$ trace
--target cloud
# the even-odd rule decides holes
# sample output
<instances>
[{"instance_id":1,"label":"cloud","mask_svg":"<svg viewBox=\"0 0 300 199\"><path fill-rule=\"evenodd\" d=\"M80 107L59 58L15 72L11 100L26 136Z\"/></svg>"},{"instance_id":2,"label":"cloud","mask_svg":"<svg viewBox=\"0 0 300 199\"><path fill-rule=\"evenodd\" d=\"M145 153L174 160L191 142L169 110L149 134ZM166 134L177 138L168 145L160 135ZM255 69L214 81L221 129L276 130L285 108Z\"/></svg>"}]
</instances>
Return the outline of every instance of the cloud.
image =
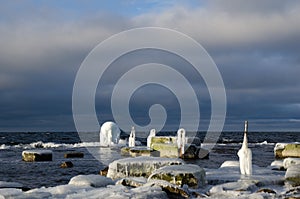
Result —
<instances>
[{"instance_id":1,"label":"cloud","mask_svg":"<svg viewBox=\"0 0 300 199\"><path fill-rule=\"evenodd\" d=\"M271 124L273 120L266 120L275 117L283 122L289 119L297 120L300 116L299 106L294 105L300 103L299 91L300 83L298 76L300 72L300 28L298 24L300 19L300 3L296 1L249 1L245 2L213 0L205 3L186 3L179 2L161 5L155 1L148 2L152 7L139 12L137 16L124 15L125 11L102 10L97 3L94 8L84 6L80 10L80 4L73 4L66 8L60 8L54 3L46 3L39 6L32 2L19 4L15 1L3 4L0 9L0 68L0 110L2 115L0 122L7 129L22 128L40 130L51 129L73 129L71 105L72 89L77 70L88 53L100 42L112 35L121 31L135 27L152 26L171 28L187 34L202 44L216 63L222 75L226 87L228 100L228 116L226 129L231 129L241 121L250 118L255 122L259 119L264 119ZM104 87L106 91L101 93L103 98L108 98L113 85L113 78L108 78ZM209 113L210 103L207 94L200 94L205 114ZM164 55L160 59L179 68L187 67L183 63L175 61ZM99 105L101 114L109 117L109 106ZM193 76L193 71L186 72L192 84L197 84L198 77ZM138 54L135 59L150 59L147 55ZM135 63L133 57L124 61L129 65ZM282 126L296 128L296 122ZM18 12L11 12L18 7L23 8ZM140 91L140 96L135 99L143 98L144 93ZM176 104L176 100L172 99L169 105ZM137 111L144 103L138 103ZM143 3L140 8L148 8ZM113 75L117 76L120 71L116 71ZM112 5L102 5L106 8ZM132 6L137 6L135 1ZM160 96L159 93L152 96ZM256 127L261 128L262 124Z\"/></svg>"}]
</instances>

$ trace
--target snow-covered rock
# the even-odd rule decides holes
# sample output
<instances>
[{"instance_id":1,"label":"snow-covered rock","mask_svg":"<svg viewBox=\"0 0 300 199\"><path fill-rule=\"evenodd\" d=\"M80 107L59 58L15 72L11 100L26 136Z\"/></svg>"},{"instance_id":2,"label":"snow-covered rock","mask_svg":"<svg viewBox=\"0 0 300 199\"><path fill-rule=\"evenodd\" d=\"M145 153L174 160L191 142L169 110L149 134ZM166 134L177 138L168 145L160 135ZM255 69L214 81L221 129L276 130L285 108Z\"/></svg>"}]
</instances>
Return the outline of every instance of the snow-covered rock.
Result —
<instances>
[{"instance_id":1,"label":"snow-covered rock","mask_svg":"<svg viewBox=\"0 0 300 199\"><path fill-rule=\"evenodd\" d=\"M300 164L300 158L285 158L283 161L283 167L286 169L290 167L291 166L298 164Z\"/></svg>"},{"instance_id":2,"label":"snow-covered rock","mask_svg":"<svg viewBox=\"0 0 300 199\"><path fill-rule=\"evenodd\" d=\"M179 159L167 158L152 157L148 157L140 156L141 157L120 159L113 162L109 164L109 168L108 170L107 177L109 177L113 179L129 177L130 176L134 177L138 177L142 176L145 177L149 177L153 171L164 166L173 165L178 165L183 164L183 161Z\"/></svg>"},{"instance_id":3,"label":"snow-covered rock","mask_svg":"<svg viewBox=\"0 0 300 199\"><path fill-rule=\"evenodd\" d=\"M22 152L22 160L27 162L38 161L52 161L52 151L50 150L26 150Z\"/></svg>"},{"instance_id":4,"label":"snow-covered rock","mask_svg":"<svg viewBox=\"0 0 300 199\"><path fill-rule=\"evenodd\" d=\"M156 170L149 176L148 181L155 180L164 180L168 182L179 186L183 186L185 184L193 188L198 188L204 185L206 180L205 179L205 173L204 169L203 169L197 165L190 164L186 164L184 165L175 165L167 166L160 168Z\"/></svg>"},{"instance_id":5,"label":"snow-covered rock","mask_svg":"<svg viewBox=\"0 0 300 199\"><path fill-rule=\"evenodd\" d=\"M120 130L118 126L113 122L106 122L101 126L100 133L100 146L105 146L103 147L111 146L115 144L118 144L120 137Z\"/></svg>"},{"instance_id":6,"label":"snow-covered rock","mask_svg":"<svg viewBox=\"0 0 300 199\"><path fill-rule=\"evenodd\" d=\"M94 175L90 174L92 175L79 175L72 178L71 179L69 182L69 185L84 186L101 187L105 187L105 186L114 184L114 181L113 183L112 179L99 175Z\"/></svg>"},{"instance_id":7,"label":"snow-covered rock","mask_svg":"<svg viewBox=\"0 0 300 199\"><path fill-rule=\"evenodd\" d=\"M151 143L152 137L155 137L156 135L156 130L155 129L151 129L148 137L147 138L147 147L150 148L151 147Z\"/></svg>"},{"instance_id":8,"label":"snow-covered rock","mask_svg":"<svg viewBox=\"0 0 300 199\"><path fill-rule=\"evenodd\" d=\"M284 169L283 165L283 161L281 160L276 160L272 162L270 166L271 169L276 170L283 170Z\"/></svg>"},{"instance_id":9,"label":"snow-covered rock","mask_svg":"<svg viewBox=\"0 0 300 199\"><path fill-rule=\"evenodd\" d=\"M220 168L229 167L237 167L237 169L240 165L239 161L227 161L223 162L221 166L220 167Z\"/></svg>"},{"instance_id":10,"label":"snow-covered rock","mask_svg":"<svg viewBox=\"0 0 300 199\"><path fill-rule=\"evenodd\" d=\"M288 167L286 172L285 175L285 179L292 183L293 185L300 186L300 164L296 164L298 165L293 165Z\"/></svg>"},{"instance_id":11,"label":"snow-covered rock","mask_svg":"<svg viewBox=\"0 0 300 199\"><path fill-rule=\"evenodd\" d=\"M144 187L148 187L157 186L161 187L162 189L163 190L169 193L171 193L179 197L180 196L184 198L186 198L190 196L189 192L186 188L185 190L184 188L168 182L164 180L153 180L144 185Z\"/></svg>"}]
</instances>

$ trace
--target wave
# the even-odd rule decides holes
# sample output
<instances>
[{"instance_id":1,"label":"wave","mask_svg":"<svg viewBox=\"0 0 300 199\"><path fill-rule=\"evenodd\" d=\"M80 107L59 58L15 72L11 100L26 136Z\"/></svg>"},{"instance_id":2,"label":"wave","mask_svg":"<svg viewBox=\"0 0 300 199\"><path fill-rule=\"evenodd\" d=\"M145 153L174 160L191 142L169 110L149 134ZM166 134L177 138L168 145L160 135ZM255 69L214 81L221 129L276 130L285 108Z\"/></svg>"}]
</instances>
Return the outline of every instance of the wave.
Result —
<instances>
[{"instance_id":1,"label":"wave","mask_svg":"<svg viewBox=\"0 0 300 199\"><path fill-rule=\"evenodd\" d=\"M86 142L71 144L61 143L47 142L45 143L41 141L37 141L39 142L35 142L27 144L8 145L3 144L1 145L0 146L0 150L15 148L31 149L44 148L72 148L91 147L96 147L100 146L100 143L98 142Z\"/></svg>"}]
</instances>

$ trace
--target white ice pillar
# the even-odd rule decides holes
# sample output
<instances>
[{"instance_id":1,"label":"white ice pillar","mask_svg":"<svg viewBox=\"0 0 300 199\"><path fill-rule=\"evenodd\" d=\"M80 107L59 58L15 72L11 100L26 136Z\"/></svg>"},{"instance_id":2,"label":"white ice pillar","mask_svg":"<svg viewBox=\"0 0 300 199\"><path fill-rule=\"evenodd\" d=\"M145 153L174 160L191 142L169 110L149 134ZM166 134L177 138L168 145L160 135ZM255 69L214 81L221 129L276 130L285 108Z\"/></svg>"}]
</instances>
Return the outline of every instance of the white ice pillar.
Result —
<instances>
[{"instance_id":1,"label":"white ice pillar","mask_svg":"<svg viewBox=\"0 0 300 199\"><path fill-rule=\"evenodd\" d=\"M248 147L247 135L248 129L248 121L245 121L244 139L243 142L241 149L238 152L239 159L240 165L240 170L242 175L246 175L248 176L252 175L252 152Z\"/></svg>"},{"instance_id":2,"label":"white ice pillar","mask_svg":"<svg viewBox=\"0 0 300 199\"><path fill-rule=\"evenodd\" d=\"M156 130L155 129L151 129L148 137L147 138L147 146L149 149L151 145L151 141L152 137L155 137L156 135Z\"/></svg>"},{"instance_id":3,"label":"white ice pillar","mask_svg":"<svg viewBox=\"0 0 300 199\"><path fill-rule=\"evenodd\" d=\"M133 125L131 131L129 138L129 144L128 142L129 147L135 147L135 129Z\"/></svg>"},{"instance_id":4,"label":"white ice pillar","mask_svg":"<svg viewBox=\"0 0 300 199\"><path fill-rule=\"evenodd\" d=\"M186 134L185 129L181 128L177 131L177 143L179 151L179 156L181 157L184 153L185 150L184 147L186 143L185 134Z\"/></svg>"}]
</instances>

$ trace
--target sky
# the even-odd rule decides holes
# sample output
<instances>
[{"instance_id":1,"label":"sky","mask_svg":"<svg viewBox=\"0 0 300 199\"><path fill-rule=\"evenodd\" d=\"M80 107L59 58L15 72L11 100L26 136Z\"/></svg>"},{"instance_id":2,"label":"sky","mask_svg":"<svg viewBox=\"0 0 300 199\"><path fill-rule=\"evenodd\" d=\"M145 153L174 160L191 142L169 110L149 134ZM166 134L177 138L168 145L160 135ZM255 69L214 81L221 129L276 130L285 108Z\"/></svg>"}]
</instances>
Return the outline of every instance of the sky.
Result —
<instances>
[{"instance_id":1,"label":"sky","mask_svg":"<svg viewBox=\"0 0 300 199\"><path fill-rule=\"evenodd\" d=\"M47 1L29 0L20 1L12 0L1 0L0 16L0 131L76 131L72 114L72 92L75 79L82 62L93 48L110 36L129 29L151 26L173 29L189 36L201 44L216 63L224 82L227 99L227 111L224 131L243 131L243 120L249 120L249 131L300 131L300 14L300 1L263 0L244 1L232 0L225 1L217 0L205 1L189 0L185 1L131 0L92 1L74 0ZM138 90L133 95L130 106L132 116L137 123L143 125L149 124L148 109L153 104L160 103L166 107L168 117L165 129L177 131L180 112L178 100L168 89L155 85L149 85ZM115 68L97 88L96 109L100 124L107 120L113 120L110 108L111 83L118 80L118 62ZM119 65L131 65L139 59L148 60L150 54L173 65L182 71L187 65L177 58L150 50L131 54L121 58ZM186 75L191 79L191 84L202 84L198 92L201 114L200 130L206 130L209 123L211 108L210 99L204 84L196 81L192 71L187 71Z\"/></svg>"}]
</instances>

